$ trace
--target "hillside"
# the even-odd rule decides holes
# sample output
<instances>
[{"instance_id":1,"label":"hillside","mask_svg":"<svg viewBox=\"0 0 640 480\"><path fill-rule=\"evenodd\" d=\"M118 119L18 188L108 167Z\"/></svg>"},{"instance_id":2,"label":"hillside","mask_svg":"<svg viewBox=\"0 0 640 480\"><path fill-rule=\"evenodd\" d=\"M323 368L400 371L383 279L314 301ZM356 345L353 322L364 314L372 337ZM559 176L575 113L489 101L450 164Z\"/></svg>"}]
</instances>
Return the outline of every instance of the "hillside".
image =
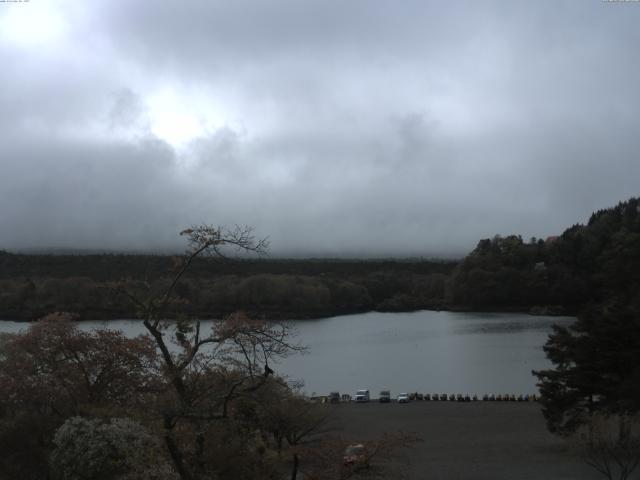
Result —
<instances>
[{"instance_id":1,"label":"hillside","mask_svg":"<svg viewBox=\"0 0 640 480\"><path fill-rule=\"evenodd\" d=\"M558 237L541 240L533 238L526 242L519 236L512 235L481 240L473 251L457 266L450 279L448 303L477 309L501 307L510 308L529 308L537 306L543 310L561 310L575 312L587 303L600 303L613 296L637 303L640 284L640 201L635 197L610 208L600 210L592 214L587 225L577 224L567 229Z\"/></svg>"},{"instance_id":2,"label":"hillside","mask_svg":"<svg viewBox=\"0 0 640 480\"><path fill-rule=\"evenodd\" d=\"M171 315L187 314L204 318L217 318L236 310L270 318L311 318L373 310L389 311L427 309L514 310L545 314L575 313L588 303L600 303L612 296L632 304L639 302L640 280L640 201L632 198L613 207L594 212L586 225L574 224L558 237L524 241L519 235L499 236L480 240L474 250L461 261L418 260L236 259L200 258L179 285ZM171 281L177 257L153 255L29 255L0 252L0 318L32 320L52 311L76 312L81 318L105 319L134 317L136 311L126 298L115 293L116 286L143 294L162 290Z\"/></svg>"}]
</instances>

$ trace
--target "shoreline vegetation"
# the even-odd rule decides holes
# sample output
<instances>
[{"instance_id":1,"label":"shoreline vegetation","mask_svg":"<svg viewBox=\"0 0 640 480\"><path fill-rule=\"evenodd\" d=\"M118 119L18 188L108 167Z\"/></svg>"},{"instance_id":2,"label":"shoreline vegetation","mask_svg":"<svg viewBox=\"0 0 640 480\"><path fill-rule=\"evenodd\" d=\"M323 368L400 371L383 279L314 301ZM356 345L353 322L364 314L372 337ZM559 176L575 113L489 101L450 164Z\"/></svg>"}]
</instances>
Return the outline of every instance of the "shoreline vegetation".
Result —
<instances>
[{"instance_id":1,"label":"shoreline vegetation","mask_svg":"<svg viewBox=\"0 0 640 480\"><path fill-rule=\"evenodd\" d=\"M174 320L187 315L205 320L218 319L239 310L253 317L275 320L308 320L370 312L410 312L422 310L464 312L507 312L546 316L575 315L575 309L559 305L468 305L447 303L447 285L460 263L452 261L365 261L310 261L321 273L302 274L307 260L283 260L255 261L233 260L212 262L211 268L182 281L180 299L170 311L168 317ZM0 276L3 292L0 296L0 319L22 322L34 321L52 311L72 312L78 320L111 320L136 317L135 309L114 294L115 285L152 290L160 289L167 284L169 267L153 283L145 280L147 273L137 277L120 275L113 272L76 276L71 273L67 277L64 271L77 271L78 267L89 270L108 264L126 263L125 255L60 256L12 254L0 251L0 261L4 260L3 266L13 263L29 268L31 275ZM170 263L174 257L133 255L128 261L155 265L160 271L162 263ZM55 276L47 275L48 267L59 273ZM233 273L216 274L215 270L220 268ZM251 273L263 270L274 273ZM47 265L41 271L39 264Z\"/></svg>"},{"instance_id":2,"label":"shoreline vegetation","mask_svg":"<svg viewBox=\"0 0 640 480\"><path fill-rule=\"evenodd\" d=\"M382 313L409 313L422 311L472 313L503 313L524 314L533 316L560 317L575 316L576 312L568 311L560 306L534 306L528 309L508 308L485 308L481 309L461 306L424 306L410 309L386 310L367 309L359 310L333 310L324 312L314 312L312 315L293 317L285 313L271 312L269 316L246 310L240 310L249 317L275 321L311 321L329 318L375 312ZM136 318L133 314L127 317L122 316L104 317L91 317L74 312L70 312L74 321L105 321L129 319ZM9 318L0 316L0 322L32 323L37 321L42 317L24 318ZM198 317L197 319L202 321L221 320L226 314L221 314L215 317ZM177 315L167 320L179 321L181 316Z\"/></svg>"},{"instance_id":3,"label":"shoreline vegetation","mask_svg":"<svg viewBox=\"0 0 640 480\"><path fill-rule=\"evenodd\" d=\"M278 320L289 319L310 319L372 311L395 312L426 310L521 312L537 315L574 315L590 304L600 303L611 297L622 298L632 303L636 301L640 236L640 203L636 197L612 207L593 213L586 225L575 224L558 236L525 241L519 235L499 236L480 240L474 250L461 260L432 260L240 259L201 258L181 281L175 292L177 299L169 306L167 318L220 318L239 310L259 318ZM118 254L64 255L33 255L0 251L0 318L22 321L34 320L54 311L72 312L79 319L105 320L136 317L136 307L115 292L119 287L141 294L152 294L166 288L179 262L176 256Z\"/></svg>"}]
</instances>

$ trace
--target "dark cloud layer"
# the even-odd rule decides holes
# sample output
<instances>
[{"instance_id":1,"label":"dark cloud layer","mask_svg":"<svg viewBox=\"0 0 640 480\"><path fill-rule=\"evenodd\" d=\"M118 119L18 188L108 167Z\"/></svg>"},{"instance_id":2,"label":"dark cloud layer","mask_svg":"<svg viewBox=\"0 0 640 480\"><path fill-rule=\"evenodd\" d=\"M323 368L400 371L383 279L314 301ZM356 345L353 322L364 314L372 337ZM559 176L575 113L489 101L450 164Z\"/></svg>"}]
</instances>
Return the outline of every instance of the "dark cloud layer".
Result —
<instances>
[{"instance_id":1,"label":"dark cloud layer","mask_svg":"<svg viewBox=\"0 0 640 480\"><path fill-rule=\"evenodd\" d=\"M590 212L639 193L640 99L640 3L587 1L496 2L286 1L93 2L84 5L63 1L0 4L0 60L4 68L0 97L0 248L170 249L179 246L178 230L193 223L252 224L272 241L274 255L456 255L470 250L478 239L498 233L545 237L586 218Z\"/></svg>"}]
</instances>

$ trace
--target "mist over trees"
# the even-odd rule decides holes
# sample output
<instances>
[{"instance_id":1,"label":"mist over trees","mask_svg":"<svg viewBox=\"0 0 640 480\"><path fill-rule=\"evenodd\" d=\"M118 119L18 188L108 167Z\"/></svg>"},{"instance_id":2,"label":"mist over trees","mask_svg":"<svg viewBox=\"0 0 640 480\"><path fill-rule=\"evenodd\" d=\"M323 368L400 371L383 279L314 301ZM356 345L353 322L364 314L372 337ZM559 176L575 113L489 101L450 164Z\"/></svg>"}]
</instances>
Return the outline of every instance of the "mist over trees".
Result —
<instances>
[{"instance_id":1,"label":"mist over trees","mask_svg":"<svg viewBox=\"0 0 640 480\"><path fill-rule=\"evenodd\" d=\"M394 311L423 309L514 310L545 314L576 314L587 304L600 302L614 295L635 303L637 298L640 233L638 227L638 199L632 198L615 207L594 212L586 225L576 224L557 237L524 239L516 234L480 240L476 248L461 261L433 260L338 260L234 259L204 258L185 275L176 291L182 301L171 306L170 317L185 314L205 318L218 318L238 310L269 318L316 318L371 310ZM108 286L111 281L125 282L131 291L161 291L169 283L175 257L143 255L22 255L0 251L0 316L9 319L34 319L53 311L73 311L83 318L103 319L133 317L135 313L124 299L113 296Z\"/></svg>"}]
</instances>

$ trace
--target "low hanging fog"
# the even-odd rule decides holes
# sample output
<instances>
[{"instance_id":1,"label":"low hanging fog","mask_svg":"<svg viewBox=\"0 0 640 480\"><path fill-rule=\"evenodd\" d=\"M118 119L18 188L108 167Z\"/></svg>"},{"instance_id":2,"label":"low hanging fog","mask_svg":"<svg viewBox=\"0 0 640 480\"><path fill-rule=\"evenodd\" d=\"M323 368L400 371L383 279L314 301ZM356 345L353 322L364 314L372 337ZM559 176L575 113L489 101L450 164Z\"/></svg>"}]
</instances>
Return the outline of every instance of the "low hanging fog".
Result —
<instances>
[{"instance_id":1,"label":"low hanging fog","mask_svg":"<svg viewBox=\"0 0 640 480\"><path fill-rule=\"evenodd\" d=\"M272 256L453 256L467 253L479 239L499 233L546 237L587 219L590 213L639 193L640 107L640 3L588 1L454 1L242 1L134 2L111 0L86 2L56 1L0 4L0 59L3 73L0 94L0 249L17 250L64 248L166 251L182 247L178 231L197 223L255 225L257 235L270 236Z\"/></svg>"}]
</instances>

